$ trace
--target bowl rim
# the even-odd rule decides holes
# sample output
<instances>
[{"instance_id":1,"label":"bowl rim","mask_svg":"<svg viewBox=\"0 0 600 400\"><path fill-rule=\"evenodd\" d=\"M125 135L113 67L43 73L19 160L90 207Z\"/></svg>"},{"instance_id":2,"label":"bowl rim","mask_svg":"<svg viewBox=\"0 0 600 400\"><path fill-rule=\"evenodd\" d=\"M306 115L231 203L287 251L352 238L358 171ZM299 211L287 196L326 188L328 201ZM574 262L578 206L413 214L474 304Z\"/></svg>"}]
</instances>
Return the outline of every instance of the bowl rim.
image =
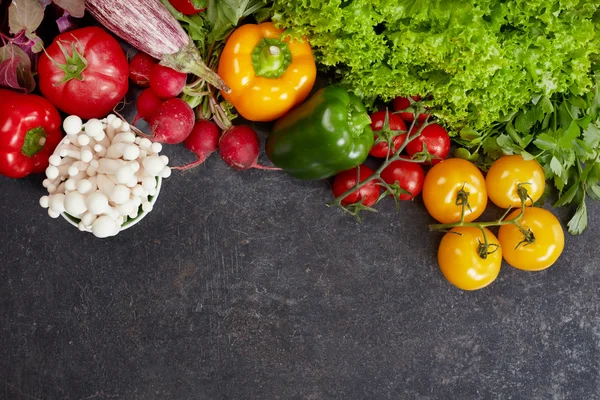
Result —
<instances>
[{"instance_id":1,"label":"bowl rim","mask_svg":"<svg viewBox=\"0 0 600 400\"><path fill-rule=\"evenodd\" d=\"M141 204L138 211L138 215L134 218L127 217L126 221L121 225L119 232L123 231L135 225L141 221L150 211L143 211ZM155 194L152 196L148 196L149 202L153 207L161 190L162 182L162 177L158 176L156 178L157 183L156 190ZM79 229L79 225L80 219L69 214L66 211L61 213L61 216L69 223ZM86 228L82 231L91 232L91 229Z\"/></svg>"},{"instance_id":2,"label":"bowl rim","mask_svg":"<svg viewBox=\"0 0 600 400\"><path fill-rule=\"evenodd\" d=\"M122 224L119 232L127 229L135 225L141 221L149 212L143 210L141 204L138 211L138 215L134 218L127 217L126 221ZM154 206L161 189L162 183L162 177L156 175L156 182L157 182L155 195L149 196L148 195L149 203ZM79 229L79 225L80 219L69 214L65 211L60 214L68 223L74 226ZM52 154L54 155L58 152L60 147L68 137L68 135L65 135L56 147ZM91 233L91 229L85 228L83 231Z\"/></svg>"}]
</instances>

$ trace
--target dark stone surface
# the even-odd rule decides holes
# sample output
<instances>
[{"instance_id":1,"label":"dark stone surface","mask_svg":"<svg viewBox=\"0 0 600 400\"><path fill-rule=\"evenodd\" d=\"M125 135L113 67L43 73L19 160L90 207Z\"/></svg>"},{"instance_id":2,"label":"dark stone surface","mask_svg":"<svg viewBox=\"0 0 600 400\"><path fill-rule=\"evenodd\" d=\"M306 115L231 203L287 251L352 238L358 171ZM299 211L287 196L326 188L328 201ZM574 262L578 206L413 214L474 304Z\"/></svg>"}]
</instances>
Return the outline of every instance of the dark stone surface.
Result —
<instances>
[{"instance_id":1,"label":"dark stone surface","mask_svg":"<svg viewBox=\"0 0 600 400\"><path fill-rule=\"evenodd\" d=\"M298 182L279 172L252 170L240 173L227 167L215 153L204 165L188 173L176 173L165 181L154 210L140 224L104 241L77 230L62 219L50 219L37 201L44 193L39 176L20 180L0 179L0 399L49 399L599 399L600 327L599 303L600 263L596 260L600 220L600 206L589 204L590 226L582 237L566 237L566 249L558 263L546 271L531 274L504 265L497 281L483 291L463 292L448 284L437 268L436 249L442 234L428 232L429 218L420 200L405 204L397 213L391 200L377 206L381 213L366 215L362 224L338 210L324 206L331 196L327 182ZM193 159L178 147L170 147L173 165ZM568 210L558 211L564 224Z\"/></svg>"},{"instance_id":2,"label":"dark stone surface","mask_svg":"<svg viewBox=\"0 0 600 400\"><path fill-rule=\"evenodd\" d=\"M591 226L582 237L567 236L566 250L558 263L544 272L528 273L504 265L498 280L486 289L468 294L449 285L437 270L435 255L440 234L428 233L429 218L420 201L405 205L397 213L391 201L379 204L380 214L368 214L362 223L323 204L330 199L327 182L296 182L282 173L266 171L233 172L214 154L205 165L185 174L177 173L165 181L154 210L138 225L104 241L78 231L62 219L52 220L37 203L44 191L39 177L20 180L0 179L0 260L0 398L7 399L558 399L598 399L600 329L598 287L600 276L596 248L600 225L598 204L590 205ZM179 151L173 163L188 156Z\"/></svg>"}]
</instances>

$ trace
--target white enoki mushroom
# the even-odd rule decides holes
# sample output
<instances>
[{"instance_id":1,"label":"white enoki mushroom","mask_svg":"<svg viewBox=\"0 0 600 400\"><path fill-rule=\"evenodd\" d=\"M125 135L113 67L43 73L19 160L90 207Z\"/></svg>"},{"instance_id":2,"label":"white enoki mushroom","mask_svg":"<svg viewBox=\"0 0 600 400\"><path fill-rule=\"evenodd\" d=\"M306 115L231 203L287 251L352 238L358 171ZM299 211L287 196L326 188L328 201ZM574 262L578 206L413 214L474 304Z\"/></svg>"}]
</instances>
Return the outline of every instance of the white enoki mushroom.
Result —
<instances>
[{"instance_id":1,"label":"white enoki mushroom","mask_svg":"<svg viewBox=\"0 0 600 400\"><path fill-rule=\"evenodd\" d=\"M161 143L152 143L149 139L136 136L128 123L112 114L103 119L90 119L84 124L78 116L68 116L63 122L63 128L67 135L49 159L49 165L46 171L47 178L42 183L49 194L40 198L40 206L46 208L49 216L55 218L65 212L81 220L77 225L80 230L88 231L99 237L106 237L116 235L127 218L137 218L140 211L147 212L152 211L152 204L148 198L157 194L157 177L165 178L171 175L168 157L159 154L162 149Z\"/></svg>"}]
</instances>

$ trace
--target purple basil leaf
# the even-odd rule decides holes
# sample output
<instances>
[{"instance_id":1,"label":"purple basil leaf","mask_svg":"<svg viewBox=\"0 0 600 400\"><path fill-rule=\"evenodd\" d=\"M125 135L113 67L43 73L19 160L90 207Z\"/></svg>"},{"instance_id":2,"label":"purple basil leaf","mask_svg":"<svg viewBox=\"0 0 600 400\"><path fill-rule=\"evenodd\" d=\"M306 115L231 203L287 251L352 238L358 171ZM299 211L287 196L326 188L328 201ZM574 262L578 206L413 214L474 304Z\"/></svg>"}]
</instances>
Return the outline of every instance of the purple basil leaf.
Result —
<instances>
[{"instance_id":1,"label":"purple basil leaf","mask_svg":"<svg viewBox=\"0 0 600 400\"><path fill-rule=\"evenodd\" d=\"M64 10L64 12L62 16L56 20L57 25L60 33L62 33L77 28L77 24L74 20L66 10Z\"/></svg>"},{"instance_id":2,"label":"purple basil leaf","mask_svg":"<svg viewBox=\"0 0 600 400\"><path fill-rule=\"evenodd\" d=\"M40 25L44 16L44 9L38 0L13 0L9 7L8 14L8 19L10 31L11 33L16 34L24 30L28 32L34 32Z\"/></svg>"},{"instance_id":3,"label":"purple basil leaf","mask_svg":"<svg viewBox=\"0 0 600 400\"><path fill-rule=\"evenodd\" d=\"M23 51L29 58L31 62L31 67L33 71L37 70L37 62L39 57L38 53L43 50L43 41L36 34L32 33L25 35L20 35L11 40L11 43L16 47Z\"/></svg>"},{"instance_id":4,"label":"purple basil leaf","mask_svg":"<svg viewBox=\"0 0 600 400\"><path fill-rule=\"evenodd\" d=\"M0 48L0 86L2 86L27 92L33 91L35 87L35 81L31 69L31 61L25 52L11 43Z\"/></svg>"},{"instance_id":5,"label":"purple basil leaf","mask_svg":"<svg viewBox=\"0 0 600 400\"><path fill-rule=\"evenodd\" d=\"M84 16L85 8L85 0L53 0L54 3L60 7L65 10L71 15L76 18L80 18Z\"/></svg>"}]
</instances>

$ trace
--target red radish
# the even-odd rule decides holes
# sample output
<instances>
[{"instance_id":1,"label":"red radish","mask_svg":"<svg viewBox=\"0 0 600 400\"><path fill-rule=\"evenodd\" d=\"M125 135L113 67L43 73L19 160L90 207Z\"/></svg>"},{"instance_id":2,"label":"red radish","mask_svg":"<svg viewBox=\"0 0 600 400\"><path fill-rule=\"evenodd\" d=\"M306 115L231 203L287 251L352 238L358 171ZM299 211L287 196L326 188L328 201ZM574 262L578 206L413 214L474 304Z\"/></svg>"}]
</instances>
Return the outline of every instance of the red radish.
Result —
<instances>
[{"instance_id":1,"label":"red radish","mask_svg":"<svg viewBox=\"0 0 600 400\"><path fill-rule=\"evenodd\" d=\"M192 163L183 166L171 167L171 169L186 170L201 164L214 152L218 149L219 141L221 132L219 128L215 123L208 120L198 120L195 124L190 134L183 143L185 147L193 152L197 155L198 160Z\"/></svg>"},{"instance_id":2,"label":"red radish","mask_svg":"<svg viewBox=\"0 0 600 400\"><path fill-rule=\"evenodd\" d=\"M244 125L239 125L231 128L224 132L219 141L218 149L221 156L224 161L233 168L239 170L246 170L252 168L271 170L280 170L280 168L272 167L268 167L257 164L260 148L260 142L257 133L251 127Z\"/></svg>"},{"instance_id":3,"label":"red radish","mask_svg":"<svg viewBox=\"0 0 600 400\"><path fill-rule=\"evenodd\" d=\"M189 104L178 98L172 98L163 102L150 120L150 126L152 134L152 140L160 143L175 144L183 142L190 134L194 126L195 116L193 111Z\"/></svg>"},{"instance_id":4,"label":"red radish","mask_svg":"<svg viewBox=\"0 0 600 400\"><path fill-rule=\"evenodd\" d=\"M129 78L137 85L143 87L149 87L150 83L150 72L153 67L159 62L143 52L139 52L132 57L129 63Z\"/></svg>"},{"instance_id":5,"label":"red radish","mask_svg":"<svg viewBox=\"0 0 600 400\"><path fill-rule=\"evenodd\" d=\"M135 124L139 118L149 121L152 117L157 111L161 104L162 104L163 100L157 96L151 89L144 89L139 95L136 101L137 110L137 114L133 120L133 124Z\"/></svg>"},{"instance_id":6,"label":"red radish","mask_svg":"<svg viewBox=\"0 0 600 400\"><path fill-rule=\"evenodd\" d=\"M174 70L174 69L157 64L150 70L150 87L154 92L158 96L165 99L175 97L179 95L185 86L187 78L187 74Z\"/></svg>"}]
</instances>

